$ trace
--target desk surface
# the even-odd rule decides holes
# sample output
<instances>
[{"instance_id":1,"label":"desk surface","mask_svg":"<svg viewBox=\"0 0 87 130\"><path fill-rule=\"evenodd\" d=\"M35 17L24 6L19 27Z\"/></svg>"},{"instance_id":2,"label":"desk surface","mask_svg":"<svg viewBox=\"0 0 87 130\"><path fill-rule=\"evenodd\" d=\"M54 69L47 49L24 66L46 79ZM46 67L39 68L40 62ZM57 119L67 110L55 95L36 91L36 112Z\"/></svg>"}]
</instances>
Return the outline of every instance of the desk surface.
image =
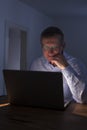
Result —
<instances>
[{"instance_id":1,"label":"desk surface","mask_svg":"<svg viewBox=\"0 0 87 130\"><path fill-rule=\"evenodd\" d=\"M71 103L67 108L65 111L61 111L46 109L38 108L24 107L12 106L8 105L2 106L0 108L0 130L5 130L6 128L10 130L65 130L63 129L68 130L86 130L87 128L87 117L85 116L86 115L79 112L78 114L78 109L82 112L83 110L83 113L85 108L85 112L87 115L87 105L83 105L75 103ZM6 98L1 98L0 103L2 104L7 103L7 102Z\"/></svg>"}]
</instances>

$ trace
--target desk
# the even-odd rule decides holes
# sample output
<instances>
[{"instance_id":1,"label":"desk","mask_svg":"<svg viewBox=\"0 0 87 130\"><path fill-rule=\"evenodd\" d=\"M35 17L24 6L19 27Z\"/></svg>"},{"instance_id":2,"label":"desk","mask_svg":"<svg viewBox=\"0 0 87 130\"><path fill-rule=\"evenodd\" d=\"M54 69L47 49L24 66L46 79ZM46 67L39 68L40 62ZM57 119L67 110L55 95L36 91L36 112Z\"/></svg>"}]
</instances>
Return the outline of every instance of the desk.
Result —
<instances>
[{"instance_id":1,"label":"desk","mask_svg":"<svg viewBox=\"0 0 87 130\"><path fill-rule=\"evenodd\" d=\"M47 109L37 108L26 107L12 106L8 105L3 107L0 107L0 130L6 130L6 127L9 130L87 130L87 118L86 116L82 116L77 114L75 114L75 108L79 105L81 109L82 105L76 103L71 103L67 108L65 111L60 111ZM4 99L3 103L5 103L6 99Z\"/></svg>"}]
</instances>

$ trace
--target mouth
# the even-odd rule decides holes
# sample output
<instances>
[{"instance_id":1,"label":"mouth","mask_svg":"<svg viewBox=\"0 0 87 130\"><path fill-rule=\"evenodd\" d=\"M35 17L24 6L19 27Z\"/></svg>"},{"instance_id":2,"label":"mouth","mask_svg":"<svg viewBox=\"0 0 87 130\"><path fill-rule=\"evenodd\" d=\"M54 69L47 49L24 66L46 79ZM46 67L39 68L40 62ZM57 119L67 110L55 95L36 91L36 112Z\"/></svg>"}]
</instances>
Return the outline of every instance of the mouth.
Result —
<instances>
[{"instance_id":1,"label":"mouth","mask_svg":"<svg viewBox=\"0 0 87 130\"><path fill-rule=\"evenodd\" d=\"M59 54L60 53L53 55L48 55L48 58L53 58L58 56Z\"/></svg>"}]
</instances>

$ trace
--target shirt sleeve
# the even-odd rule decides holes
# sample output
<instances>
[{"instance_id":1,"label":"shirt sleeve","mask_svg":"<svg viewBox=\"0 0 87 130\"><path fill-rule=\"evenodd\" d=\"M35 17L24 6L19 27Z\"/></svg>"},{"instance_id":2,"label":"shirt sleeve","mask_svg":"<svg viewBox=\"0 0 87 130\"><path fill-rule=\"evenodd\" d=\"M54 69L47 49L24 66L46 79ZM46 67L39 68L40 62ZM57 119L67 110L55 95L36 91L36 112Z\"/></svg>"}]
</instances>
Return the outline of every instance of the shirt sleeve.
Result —
<instances>
[{"instance_id":1,"label":"shirt sleeve","mask_svg":"<svg viewBox=\"0 0 87 130\"><path fill-rule=\"evenodd\" d=\"M75 59L71 60L68 67L67 67L63 70L62 71L63 74L67 82L71 92L74 100L79 103L87 103L87 71L86 67L82 63Z\"/></svg>"}]
</instances>

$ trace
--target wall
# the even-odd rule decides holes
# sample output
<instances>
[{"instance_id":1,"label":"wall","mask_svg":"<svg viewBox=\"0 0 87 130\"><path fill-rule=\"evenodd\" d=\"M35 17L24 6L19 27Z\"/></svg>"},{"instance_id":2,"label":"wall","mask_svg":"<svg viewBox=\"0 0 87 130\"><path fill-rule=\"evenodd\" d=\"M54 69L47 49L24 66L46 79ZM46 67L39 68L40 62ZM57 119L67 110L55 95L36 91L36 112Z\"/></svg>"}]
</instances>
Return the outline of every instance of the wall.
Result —
<instances>
[{"instance_id":1,"label":"wall","mask_svg":"<svg viewBox=\"0 0 87 130\"><path fill-rule=\"evenodd\" d=\"M57 24L58 22L57 26L58 26L63 30L65 34L66 50L68 52L74 56L82 60L85 64L87 67L87 57L86 59L87 55L87 16L85 15L76 15L78 16L73 15L72 17L72 15L68 16L67 15L65 16L59 16L57 20L58 21Z\"/></svg>"},{"instance_id":2,"label":"wall","mask_svg":"<svg viewBox=\"0 0 87 130\"><path fill-rule=\"evenodd\" d=\"M40 47L39 40L39 36L42 29L42 28L48 26L46 25L54 24L54 21L47 16L44 15L39 12L38 12L32 8L20 2L17 1L19 0L0 0L0 95L6 94L5 93L5 88L3 87L4 85L3 75L2 71L4 67L5 52L6 40L8 39L5 39L5 35L6 27L5 29L6 22L8 22L16 24L20 26L22 26L28 29L28 36L27 53L27 64L28 66L27 65L28 68L30 64L33 59L39 55L40 55L41 52L39 52Z\"/></svg>"}]
</instances>

